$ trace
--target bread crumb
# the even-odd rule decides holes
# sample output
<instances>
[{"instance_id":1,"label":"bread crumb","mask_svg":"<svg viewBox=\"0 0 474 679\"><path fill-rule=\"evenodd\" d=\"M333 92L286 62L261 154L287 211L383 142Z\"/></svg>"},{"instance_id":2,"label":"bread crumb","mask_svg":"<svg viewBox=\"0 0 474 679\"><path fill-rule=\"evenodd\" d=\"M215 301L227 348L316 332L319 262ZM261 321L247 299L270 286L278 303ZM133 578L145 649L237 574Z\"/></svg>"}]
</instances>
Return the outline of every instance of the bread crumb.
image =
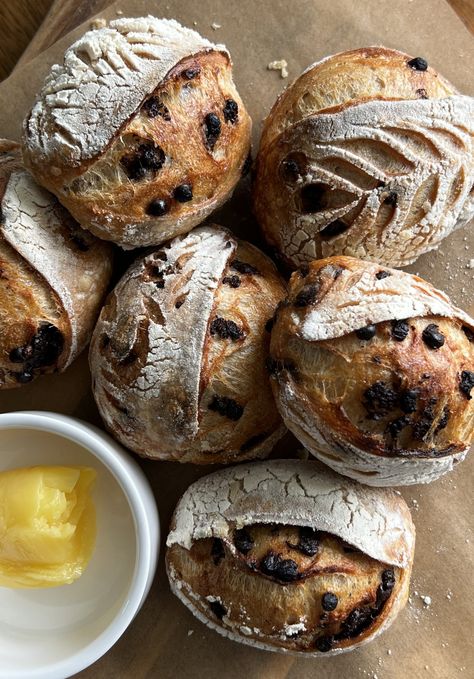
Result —
<instances>
[{"instance_id":1,"label":"bread crumb","mask_svg":"<svg viewBox=\"0 0 474 679\"><path fill-rule=\"evenodd\" d=\"M388 649L387 651L387 655L389 655L389 657L392 653L391 649Z\"/></svg>"},{"instance_id":2,"label":"bread crumb","mask_svg":"<svg viewBox=\"0 0 474 679\"><path fill-rule=\"evenodd\" d=\"M105 28L107 24L107 22L104 18L100 17L91 21L90 26L91 29L98 29Z\"/></svg>"},{"instance_id":3,"label":"bread crumb","mask_svg":"<svg viewBox=\"0 0 474 679\"><path fill-rule=\"evenodd\" d=\"M470 259L469 264L468 262L467 268L472 269L474 269L474 259Z\"/></svg>"},{"instance_id":4,"label":"bread crumb","mask_svg":"<svg viewBox=\"0 0 474 679\"><path fill-rule=\"evenodd\" d=\"M280 60L276 60L271 62L267 65L267 69L270 70L279 70L281 73L281 77L284 78L288 77L288 72L287 67L288 65L286 60L282 59Z\"/></svg>"},{"instance_id":5,"label":"bread crumb","mask_svg":"<svg viewBox=\"0 0 474 679\"><path fill-rule=\"evenodd\" d=\"M432 601L431 597L427 595L420 595L421 598L425 606L429 607L431 605Z\"/></svg>"},{"instance_id":6,"label":"bread crumb","mask_svg":"<svg viewBox=\"0 0 474 679\"><path fill-rule=\"evenodd\" d=\"M450 600L452 599L452 592L449 590L448 589L446 596L447 599Z\"/></svg>"},{"instance_id":7,"label":"bread crumb","mask_svg":"<svg viewBox=\"0 0 474 679\"><path fill-rule=\"evenodd\" d=\"M211 26L213 30L217 30L221 28L222 26L219 24L214 22L214 23L211 24Z\"/></svg>"},{"instance_id":8,"label":"bread crumb","mask_svg":"<svg viewBox=\"0 0 474 679\"><path fill-rule=\"evenodd\" d=\"M123 10L117 9L116 12L117 15L123 15Z\"/></svg>"},{"instance_id":9,"label":"bread crumb","mask_svg":"<svg viewBox=\"0 0 474 679\"><path fill-rule=\"evenodd\" d=\"M194 632L194 630L190 629L190 631L189 629L187 635L188 637L191 636Z\"/></svg>"}]
</instances>

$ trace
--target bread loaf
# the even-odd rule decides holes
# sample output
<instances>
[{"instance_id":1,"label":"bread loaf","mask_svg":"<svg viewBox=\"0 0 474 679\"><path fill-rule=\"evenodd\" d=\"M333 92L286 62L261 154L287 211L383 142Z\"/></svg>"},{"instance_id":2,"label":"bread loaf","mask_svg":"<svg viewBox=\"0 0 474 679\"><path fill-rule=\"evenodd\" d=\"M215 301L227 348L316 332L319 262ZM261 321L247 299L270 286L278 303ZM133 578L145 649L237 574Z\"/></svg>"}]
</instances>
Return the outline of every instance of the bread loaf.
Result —
<instances>
[{"instance_id":1,"label":"bread loaf","mask_svg":"<svg viewBox=\"0 0 474 679\"><path fill-rule=\"evenodd\" d=\"M334 257L314 262L292 275L288 298L277 312L271 340L271 358L272 384L280 411L288 427L313 454L335 470L369 485L400 485L429 482L450 470L465 457L474 436L474 401L471 394L474 384L474 320L452 305L448 297L417 276L348 257Z\"/></svg>"},{"instance_id":2,"label":"bread loaf","mask_svg":"<svg viewBox=\"0 0 474 679\"><path fill-rule=\"evenodd\" d=\"M129 248L158 244L190 230L228 198L244 170L250 147L251 122L233 82L230 56L223 45L215 45L175 21L148 17L114 19L107 27L89 31L67 50L62 64L53 66L24 125L23 151L25 160L38 182L53 192L83 226L102 238Z\"/></svg>"},{"instance_id":3,"label":"bread loaf","mask_svg":"<svg viewBox=\"0 0 474 679\"><path fill-rule=\"evenodd\" d=\"M95 399L107 427L125 446L146 457L201 463L215 463L266 456L285 431L273 399L266 366L271 328L265 329L278 303L285 296L285 288L272 262L253 246L238 240L228 231L220 227L206 225L138 259L119 282L102 311L91 342L90 359Z\"/></svg>"},{"instance_id":4,"label":"bread loaf","mask_svg":"<svg viewBox=\"0 0 474 679\"><path fill-rule=\"evenodd\" d=\"M404 266L414 261L422 254L437 247L443 238L467 222L474 214L474 99L463 95L423 60L384 47L371 47L338 54L314 64L283 92L266 119L256 165L254 188L254 209L267 240L291 267L297 267L314 259L340 254L349 255L391 266Z\"/></svg>"},{"instance_id":5,"label":"bread loaf","mask_svg":"<svg viewBox=\"0 0 474 679\"><path fill-rule=\"evenodd\" d=\"M41 374L64 370L82 350L89 340L111 275L112 255L110 247L83 231L51 194L37 185L21 164L18 144L0 139L0 389L15 387L29 382Z\"/></svg>"},{"instance_id":6,"label":"bread loaf","mask_svg":"<svg viewBox=\"0 0 474 679\"><path fill-rule=\"evenodd\" d=\"M172 591L200 620L230 639L268 650L297 653L309 656L331 655L349 651L372 640L389 626L406 602L414 551L415 531L408 508L402 498L391 490L367 488L333 473L314 462L291 460L273 460L228 468L198 480L187 490L176 507L167 542L166 565Z\"/></svg>"}]
</instances>

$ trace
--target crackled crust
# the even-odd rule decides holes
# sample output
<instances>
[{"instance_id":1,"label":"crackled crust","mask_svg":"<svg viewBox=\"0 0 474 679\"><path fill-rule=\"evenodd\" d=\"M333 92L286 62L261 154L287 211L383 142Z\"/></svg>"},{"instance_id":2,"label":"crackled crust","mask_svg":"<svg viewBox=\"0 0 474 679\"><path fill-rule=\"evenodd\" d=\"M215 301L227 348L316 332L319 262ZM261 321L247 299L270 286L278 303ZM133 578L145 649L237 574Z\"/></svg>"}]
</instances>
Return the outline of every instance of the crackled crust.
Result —
<instances>
[{"instance_id":1,"label":"crackled crust","mask_svg":"<svg viewBox=\"0 0 474 679\"><path fill-rule=\"evenodd\" d=\"M419 255L434 248L454 230L466 224L474 213L474 200L471 190L474 179L474 99L461 95L432 70L418 71L407 65L410 56L381 48L353 51L345 64L343 54L328 58L303 74L281 97L267 119L258 158L254 194L254 209L267 239L293 268L317 258L338 254L351 255L389 265L404 266L416 260Z\"/></svg>"},{"instance_id":2,"label":"crackled crust","mask_svg":"<svg viewBox=\"0 0 474 679\"><path fill-rule=\"evenodd\" d=\"M35 377L41 373L65 369L80 352L88 341L111 275L112 255L110 248L80 229L52 195L37 185L21 164L18 144L0 139L0 185L1 205L0 244L0 296L2 300L0 315L2 330L0 369L0 389L19 386L16 376L26 368L21 362L12 362L9 355L12 350L27 345L41 326L48 323L56 327L63 337L63 347L55 362L32 371Z\"/></svg>"},{"instance_id":3,"label":"crackled crust","mask_svg":"<svg viewBox=\"0 0 474 679\"><path fill-rule=\"evenodd\" d=\"M414 548L415 532L408 508L402 498L391 490L370 489L335 474L316 463L293 460L277 460L272 462L248 464L226 469L198 480L184 494L175 510L167 543L166 564L172 590L201 621L233 640L270 650L318 656L322 654L311 644L298 642L297 636L310 632L314 622L314 599L327 589L338 589L340 605L336 615L344 618L350 610L349 600L343 601L344 594L350 591L355 606L359 601L369 601L370 579L356 580L367 569L393 567L397 585L373 624L364 632L337 644L328 654L337 654L367 643L389 626L406 601ZM326 568L301 574L300 578L286 583L265 576L257 564L249 568L235 541L235 531L246 527L254 532L256 523L284 527L305 527L328 534L337 551L339 539L360 551L356 555L339 553L339 561L346 565L342 568ZM224 606L226 613L220 621L211 606L215 600ZM213 541L222 544L222 555L216 559L213 551L206 556ZM278 534L267 533L267 546L282 544ZM290 554L300 564L306 559L292 550L284 549L284 559ZM347 573L342 578L330 573Z\"/></svg>"},{"instance_id":4,"label":"crackled crust","mask_svg":"<svg viewBox=\"0 0 474 679\"><path fill-rule=\"evenodd\" d=\"M453 305L447 296L414 275L347 257L333 257L312 263L307 269L292 275L288 300L279 309L272 334L271 348L272 384L279 409L288 427L313 454L337 471L370 485L401 485L430 482L450 470L465 457L474 435L474 403L462 382L462 376L474 368L474 320ZM443 345L432 347L424 340L424 332L432 325L443 335ZM396 340L396 321L402 322L403 335ZM368 326L370 330L368 339L357 334Z\"/></svg>"},{"instance_id":5,"label":"crackled crust","mask_svg":"<svg viewBox=\"0 0 474 679\"><path fill-rule=\"evenodd\" d=\"M90 31L66 51L63 64L53 68L24 126L23 152L26 163L38 181L55 194L81 225L105 240L111 240L126 248L158 244L191 229L227 199L241 175L250 147L251 122L232 80L232 67L229 55L223 45L215 45L173 20L143 18L113 20L107 28ZM153 168L137 175L137 161L127 166L131 158L143 158L143 144L156 154ZM216 138L209 144L205 123L207 115L218 116L220 128ZM184 184L192 187L192 199L180 203L174 190ZM164 201L166 208L159 216L150 206L156 200ZM228 100L232 102L232 115L225 111ZM157 104L150 114L150 101Z\"/></svg>"},{"instance_id":6,"label":"crackled crust","mask_svg":"<svg viewBox=\"0 0 474 679\"><path fill-rule=\"evenodd\" d=\"M268 355L269 335L263 328L286 291L272 262L250 244L237 241L230 232L220 227L206 226L197 229L136 261L118 284L102 311L91 342L90 358L95 397L105 423L115 436L135 452L153 458L208 463L267 456L284 430L274 402L264 363ZM248 273L238 271L240 261L252 268ZM227 321L235 336L226 336Z\"/></svg>"}]
</instances>

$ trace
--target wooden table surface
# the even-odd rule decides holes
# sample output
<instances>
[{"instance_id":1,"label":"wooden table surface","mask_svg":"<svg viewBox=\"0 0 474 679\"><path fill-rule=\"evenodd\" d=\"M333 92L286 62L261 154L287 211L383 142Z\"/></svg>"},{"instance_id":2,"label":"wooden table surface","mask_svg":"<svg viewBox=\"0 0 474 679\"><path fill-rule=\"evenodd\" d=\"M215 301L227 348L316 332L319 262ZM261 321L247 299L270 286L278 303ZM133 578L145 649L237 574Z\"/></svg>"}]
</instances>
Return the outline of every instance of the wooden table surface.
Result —
<instances>
[{"instance_id":1,"label":"wooden table surface","mask_svg":"<svg viewBox=\"0 0 474 679\"><path fill-rule=\"evenodd\" d=\"M12 2L5 2L0 4L0 80L6 78L18 62L22 63L35 56L46 48L67 32L75 27L110 4L112 0L12 0ZM474 35L474 0L447 0L450 4Z\"/></svg>"}]
</instances>

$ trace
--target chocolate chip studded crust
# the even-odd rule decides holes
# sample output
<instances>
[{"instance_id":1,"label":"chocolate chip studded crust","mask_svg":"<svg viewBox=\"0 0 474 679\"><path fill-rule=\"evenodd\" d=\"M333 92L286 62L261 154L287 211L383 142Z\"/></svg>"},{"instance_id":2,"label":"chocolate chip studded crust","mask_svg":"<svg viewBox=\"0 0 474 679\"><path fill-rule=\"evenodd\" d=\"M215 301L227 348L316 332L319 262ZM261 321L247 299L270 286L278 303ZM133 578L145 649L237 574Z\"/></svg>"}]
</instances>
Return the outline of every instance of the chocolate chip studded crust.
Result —
<instances>
[{"instance_id":1,"label":"chocolate chip studded crust","mask_svg":"<svg viewBox=\"0 0 474 679\"><path fill-rule=\"evenodd\" d=\"M224 228L207 226L196 229L184 237L179 237L159 250L138 259L118 284L102 311L91 345L90 358L95 397L106 426L125 445L143 456L201 463L215 463L266 456L284 431L273 397L266 368L270 334L265 327L286 290L272 262L252 245L237 240Z\"/></svg>"},{"instance_id":2,"label":"chocolate chip studded crust","mask_svg":"<svg viewBox=\"0 0 474 679\"><path fill-rule=\"evenodd\" d=\"M351 650L373 639L390 625L406 601L414 549L415 532L408 508L402 498L390 490L370 489L335 474L315 463L287 459L230 468L199 480L187 490L176 508L167 542L166 564L172 590L199 619L231 639L266 649L318 656L324 653L335 654Z\"/></svg>"},{"instance_id":3,"label":"chocolate chip studded crust","mask_svg":"<svg viewBox=\"0 0 474 679\"><path fill-rule=\"evenodd\" d=\"M474 179L474 99L464 96L425 62L394 50L376 47L337 54L313 65L285 90L266 119L256 166L254 193L255 212L268 241L293 268L318 258L339 254L350 255L392 266L404 266L435 247L454 230L467 223L474 213L473 183Z\"/></svg>"},{"instance_id":4,"label":"chocolate chip studded crust","mask_svg":"<svg viewBox=\"0 0 474 679\"><path fill-rule=\"evenodd\" d=\"M63 64L53 67L24 126L23 150L25 161L39 182L53 192L83 226L105 240L111 240L126 248L158 244L190 230L227 199L240 177L250 146L251 121L233 83L230 57L224 46L212 44L197 33L171 20L143 17L114 20L108 27L88 32L67 50Z\"/></svg>"},{"instance_id":5,"label":"chocolate chip studded crust","mask_svg":"<svg viewBox=\"0 0 474 679\"><path fill-rule=\"evenodd\" d=\"M16 387L31 381L41 374L64 370L80 352L89 340L111 274L112 256L110 248L82 230L51 194L37 185L21 164L18 144L0 139L0 389Z\"/></svg>"},{"instance_id":6,"label":"chocolate chip studded crust","mask_svg":"<svg viewBox=\"0 0 474 679\"><path fill-rule=\"evenodd\" d=\"M474 375L474 320L453 306L447 296L416 276L349 257L334 257L314 262L292 276L287 300L279 308L272 330L270 367L275 396L285 423L313 454L337 471L370 485L400 485L428 482L441 476L465 457L474 436L474 399L470 399Z\"/></svg>"}]
</instances>

